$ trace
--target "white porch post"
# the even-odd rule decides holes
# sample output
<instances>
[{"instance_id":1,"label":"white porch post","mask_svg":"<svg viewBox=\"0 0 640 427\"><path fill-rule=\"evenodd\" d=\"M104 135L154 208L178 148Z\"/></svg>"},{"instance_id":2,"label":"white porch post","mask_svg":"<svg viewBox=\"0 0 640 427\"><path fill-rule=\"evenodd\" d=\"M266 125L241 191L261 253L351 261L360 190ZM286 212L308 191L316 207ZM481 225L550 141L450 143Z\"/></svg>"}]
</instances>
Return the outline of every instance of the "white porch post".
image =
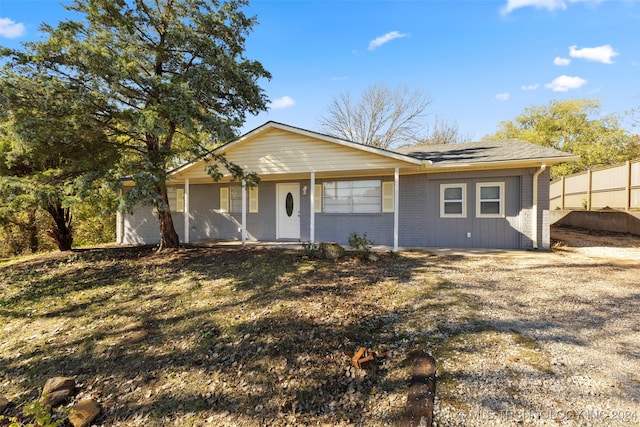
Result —
<instances>
[{"instance_id":1,"label":"white porch post","mask_svg":"<svg viewBox=\"0 0 640 427\"><path fill-rule=\"evenodd\" d=\"M123 216L122 212L118 209L116 212L116 243L118 244L122 244L123 242Z\"/></svg>"},{"instance_id":2,"label":"white porch post","mask_svg":"<svg viewBox=\"0 0 640 427\"><path fill-rule=\"evenodd\" d=\"M309 190L310 198L310 243L315 243L315 172L311 172L310 179L310 192Z\"/></svg>"},{"instance_id":3,"label":"white porch post","mask_svg":"<svg viewBox=\"0 0 640 427\"><path fill-rule=\"evenodd\" d=\"M184 214L184 243L189 243L190 241L189 231L190 225L190 221L189 194L190 188L189 179L185 179L184 186L184 210L183 208Z\"/></svg>"},{"instance_id":4,"label":"white porch post","mask_svg":"<svg viewBox=\"0 0 640 427\"><path fill-rule=\"evenodd\" d=\"M116 244L124 244L125 230L125 213L119 209L116 212ZM118 198L120 201L123 197L123 192L121 188L118 192Z\"/></svg>"},{"instance_id":5,"label":"white porch post","mask_svg":"<svg viewBox=\"0 0 640 427\"><path fill-rule=\"evenodd\" d=\"M247 196L246 191L247 193L246 186L246 182L243 178L242 183L242 226L241 224L242 230L242 245L244 246L246 243L246 239L247 235L246 230L246 215L247 217L246 206Z\"/></svg>"},{"instance_id":6,"label":"white porch post","mask_svg":"<svg viewBox=\"0 0 640 427\"><path fill-rule=\"evenodd\" d=\"M399 225L399 168L396 167L394 173L394 235L393 252L398 252L398 241L399 231L398 233Z\"/></svg>"}]
</instances>

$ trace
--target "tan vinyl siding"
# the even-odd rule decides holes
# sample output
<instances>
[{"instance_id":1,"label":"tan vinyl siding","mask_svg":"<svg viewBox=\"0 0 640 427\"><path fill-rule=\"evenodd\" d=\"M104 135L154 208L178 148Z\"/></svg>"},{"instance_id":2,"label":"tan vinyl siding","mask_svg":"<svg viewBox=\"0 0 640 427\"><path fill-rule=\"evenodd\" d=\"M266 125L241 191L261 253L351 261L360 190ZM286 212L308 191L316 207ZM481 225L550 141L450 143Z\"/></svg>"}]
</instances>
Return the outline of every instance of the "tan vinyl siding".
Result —
<instances>
[{"instance_id":1,"label":"tan vinyl siding","mask_svg":"<svg viewBox=\"0 0 640 427\"><path fill-rule=\"evenodd\" d=\"M416 165L388 157L326 141L278 129L271 129L249 140L241 141L224 153L226 158L246 170L262 175L290 174L316 172L323 172L369 170L411 166ZM192 179L207 178L204 162L199 162L192 167L178 174L176 178L181 179L188 178Z\"/></svg>"}]
</instances>

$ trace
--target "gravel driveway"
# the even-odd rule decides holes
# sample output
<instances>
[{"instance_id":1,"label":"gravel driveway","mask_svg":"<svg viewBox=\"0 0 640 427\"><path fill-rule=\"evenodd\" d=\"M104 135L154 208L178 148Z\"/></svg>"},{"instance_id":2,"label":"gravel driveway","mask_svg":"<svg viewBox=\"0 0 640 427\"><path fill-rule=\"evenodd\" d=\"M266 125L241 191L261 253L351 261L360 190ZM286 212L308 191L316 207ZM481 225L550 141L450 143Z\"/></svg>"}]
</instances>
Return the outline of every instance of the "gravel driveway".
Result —
<instances>
[{"instance_id":1,"label":"gravel driveway","mask_svg":"<svg viewBox=\"0 0 640 427\"><path fill-rule=\"evenodd\" d=\"M452 282L477 305L477 321L485 326L481 343L470 341L461 346L460 357L440 362L440 371L457 373L454 387L459 394L458 401L451 402L450 393L436 407L436 423L442 426L511 426L516 425L635 426L640 424L640 239L632 237L591 236L566 230L555 230L562 242L553 253L518 252L444 257L436 263L440 275ZM530 348L529 354L516 350Z\"/></svg>"}]
</instances>

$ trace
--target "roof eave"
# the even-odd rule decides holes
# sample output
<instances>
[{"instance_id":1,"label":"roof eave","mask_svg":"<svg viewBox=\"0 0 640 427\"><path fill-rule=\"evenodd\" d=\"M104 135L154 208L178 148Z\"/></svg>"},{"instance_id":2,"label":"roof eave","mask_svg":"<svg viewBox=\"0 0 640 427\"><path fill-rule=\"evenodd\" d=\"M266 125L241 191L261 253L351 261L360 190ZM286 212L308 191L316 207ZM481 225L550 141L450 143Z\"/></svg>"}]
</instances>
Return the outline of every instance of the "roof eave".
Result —
<instances>
[{"instance_id":1,"label":"roof eave","mask_svg":"<svg viewBox=\"0 0 640 427\"><path fill-rule=\"evenodd\" d=\"M536 167L543 165L550 166L561 163L578 161L581 158L578 156L568 156L564 157L557 157L530 159L511 160L487 162L472 162L466 163L462 162L450 163L433 163L430 165L425 165L425 169L476 169L499 168Z\"/></svg>"}]
</instances>

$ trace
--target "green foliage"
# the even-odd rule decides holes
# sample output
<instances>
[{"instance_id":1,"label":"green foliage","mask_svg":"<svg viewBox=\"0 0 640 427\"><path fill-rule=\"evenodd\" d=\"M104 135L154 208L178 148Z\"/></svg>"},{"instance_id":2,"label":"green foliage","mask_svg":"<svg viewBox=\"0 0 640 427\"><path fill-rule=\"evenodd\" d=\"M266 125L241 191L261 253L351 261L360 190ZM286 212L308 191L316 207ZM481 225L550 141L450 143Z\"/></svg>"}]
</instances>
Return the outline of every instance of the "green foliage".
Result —
<instances>
[{"instance_id":1,"label":"green foliage","mask_svg":"<svg viewBox=\"0 0 640 427\"><path fill-rule=\"evenodd\" d=\"M66 420L70 412L68 408L61 407L54 409L47 405L43 405L39 400L34 400L25 405L23 409L23 413L26 418L25 420L20 420L19 417L10 417L0 416L0 422L8 422L7 427L61 427L66 425Z\"/></svg>"},{"instance_id":2,"label":"green foliage","mask_svg":"<svg viewBox=\"0 0 640 427\"><path fill-rule=\"evenodd\" d=\"M51 427L59 427L63 426L69 413L69 409L61 407L54 410L49 406L41 404L38 400L34 400L25 406L24 411L23 409L24 414L32 417L35 424L27 424L28 427L32 426Z\"/></svg>"},{"instance_id":3,"label":"green foliage","mask_svg":"<svg viewBox=\"0 0 640 427\"><path fill-rule=\"evenodd\" d=\"M117 159L118 152L108 143L105 125L100 121L95 107L101 103L100 97L76 81L70 81L50 75L34 64L15 60L4 65L0 70L0 105L4 112L0 124L0 215L5 218L19 217L24 211L31 212L37 207L49 213L52 220L45 228L61 250L70 250L73 239L72 216L68 208L72 201L88 189ZM32 252L34 245L30 244Z\"/></svg>"},{"instance_id":4,"label":"green foliage","mask_svg":"<svg viewBox=\"0 0 640 427\"><path fill-rule=\"evenodd\" d=\"M593 99L573 99L565 101L551 101L547 106L534 106L525 109L523 113L512 120L501 122L496 133L484 139L503 139L516 138L540 145L554 148L580 156L580 161L573 163L568 163L552 166L552 178L574 173L592 167L617 163L640 157L640 142L638 136L631 135L622 128L617 117L612 115L602 116L600 112L600 101Z\"/></svg>"},{"instance_id":5,"label":"green foliage","mask_svg":"<svg viewBox=\"0 0 640 427\"><path fill-rule=\"evenodd\" d=\"M356 232L352 232L348 239L348 243L350 247L362 253L370 253L372 245L374 245L374 242L368 239L366 231L362 236Z\"/></svg>"},{"instance_id":6,"label":"green foliage","mask_svg":"<svg viewBox=\"0 0 640 427\"><path fill-rule=\"evenodd\" d=\"M114 242L116 233L116 219L115 214L118 203L116 193L104 186L95 189L77 201L72 205L76 222L74 242L79 246L89 246Z\"/></svg>"},{"instance_id":7,"label":"green foliage","mask_svg":"<svg viewBox=\"0 0 640 427\"><path fill-rule=\"evenodd\" d=\"M8 212L0 207L0 212L4 211L7 216L0 215L0 258L5 257L12 257L17 255L47 251L55 250L55 244L46 236L46 230L50 227L51 219L49 214L42 210L35 207L22 211Z\"/></svg>"},{"instance_id":8,"label":"green foliage","mask_svg":"<svg viewBox=\"0 0 640 427\"><path fill-rule=\"evenodd\" d=\"M314 257L317 256L318 246L318 245L313 242L302 242L301 244L302 248L302 252L304 256L310 257Z\"/></svg>"},{"instance_id":9,"label":"green foliage","mask_svg":"<svg viewBox=\"0 0 640 427\"><path fill-rule=\"evenodd\" d=\"M9 427L22 427L22 425L19 421L17 417L10 417L2 415L0 415L0 422L3 422L3 426L5 424Z\"/></svg>"},{"instance_id":10,"label":"green foliage","mask_svg":"<svg viewBox=\"0 0 640 427\"><path fill-rule=\"evenodd\" d=\"M15 87L18 91L30 78L36 87L47 80L71 92L72 105L85 106L86 115L79 108L66 115L71 127L64 127L48 139L55 144L74 143L78 129L89 126L86 139L79 139L83 144L107 138L103 145L94 149L96 157L115 149L120 161L115 176L133 181L136 188L123 193L120 209L130 209L136 203L151 204L157 208L161 231L161 246L177 246L178 240L169 213L166 184L168 171L179 163L208 155L215 145L232 140L248 114L256 114L266 109L267 99L257 81L271 76L260 63L244 58L245 38L256 23L255 17L247 17L242 10L248 3L244 0L234 0L222 3L203 0L139 0L132 2L121 0L76 0L66 7L80 19L60 22L57 27L42 25L45 41L26 44L24 51L9 51L5 75L11 70L22 79ZM226 170L236 178L247 178L250 185L257 181L255 174L249 174L224 159L211 157L211 176L216 178ZM58 123L55 116L50 123Z\"/></svg>"}]
</instances>

